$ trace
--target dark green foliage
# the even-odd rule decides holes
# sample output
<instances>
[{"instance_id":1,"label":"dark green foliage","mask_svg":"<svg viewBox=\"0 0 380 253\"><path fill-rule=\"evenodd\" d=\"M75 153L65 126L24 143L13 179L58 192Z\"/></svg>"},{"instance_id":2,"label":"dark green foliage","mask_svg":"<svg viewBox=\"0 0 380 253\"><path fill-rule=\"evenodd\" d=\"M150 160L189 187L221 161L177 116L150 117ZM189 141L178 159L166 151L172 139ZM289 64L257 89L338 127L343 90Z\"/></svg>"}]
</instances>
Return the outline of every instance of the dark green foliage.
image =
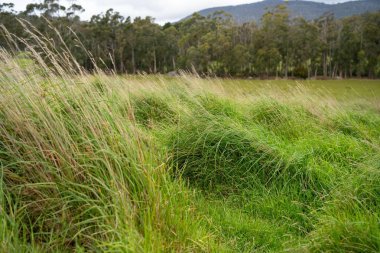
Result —
<instances>
[{"instance_id":1,"label":"dark green foliage","mask_svg":"<svg viewBox=\"0 0 380 253\"><path fill-rule=\"evenodd\" d=\"M41 3L28 5L24 12L9 11L14 7L5 5L0 8L0 21L10 33L20 38L31 39L17 19L26 20L42 34L48 37L51 43L46 44L52 51L61 53L66 60L69 53L74 56L78 64L87 70L93 71L104 70L108 73L115 71L119 73L162 73L175 72L179 69L195 71L203 75L268 78L272 76L288 78L309 78L321 76L325 78L380 77L380 53L378 44L380 22L379 13L368 13L349 17L351 12L341 14L348 8L343 6L366 5L365 0L336 5L339 15L334 17L329 11L319 9L312 20L301 18L290 10L296 5L315 5L315 3L292 1L285 4L281 1L270 1L271 9L260 8L260 25L253 22L243 23L236 23L228 12L217 12L204 16L197 14L173 24L157 25L151 17L140 18L123 17L119 12L110 9L100 14L92 16L90 21L81 21L79 14L83 12L81 6L74 4L69 8L65 8L56 0L46 0ZM26 46L17 39L10 43L5 34L0 33L0 45L5 48L26 50ZM44 59L52 67L50 56L46 55ZM369 5L380 6L373 0L367 0ZM50 24L62 35L58 37L55 30L51 29ZM267 1L252 5L266 5ZM46 52L42 49L39 53L44 56ZM68 26L76 35L68 31ZM245 13L247 6L235 8L244 8ZM372 6L369 11L376 11ZM364 7L356 7L355 11ZM331 6L322 4L326 8Z\"/></svg>"},{"instance_id":2,"label":"dark green foliage","mask_svg":"<svg viewBox=\"0 0 380 253\"><path fill-rule=\"evenodd\" d=\"M308 70L303 66L298 66L294 69L294 73L293 74L295 77L305 79L309 77Z\"/></svg>"}]
</instances>

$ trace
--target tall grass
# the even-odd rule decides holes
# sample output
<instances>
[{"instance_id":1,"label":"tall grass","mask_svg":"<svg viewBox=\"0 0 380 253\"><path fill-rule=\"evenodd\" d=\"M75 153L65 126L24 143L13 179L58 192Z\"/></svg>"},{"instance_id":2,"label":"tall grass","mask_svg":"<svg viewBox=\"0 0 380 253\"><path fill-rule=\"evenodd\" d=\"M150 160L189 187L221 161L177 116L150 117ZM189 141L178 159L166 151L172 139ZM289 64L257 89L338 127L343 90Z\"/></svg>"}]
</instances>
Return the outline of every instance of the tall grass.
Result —
<instances>
[{"instance_id":1,"label":"tall grass","mask_svg":"<svg viewBox=\"0 0 380 253\"><path fill-rule=\"evenodd\" d=\"M138 125L141 116L130 98L129 88L124 86L117 77L107 77L99 72L94 77L72 69L76 62L63 62L62 55L55 54L44 41L29 31L42 52L28 45L30 50L28 56L21 59L28 64L21 64L20 58L9 52L0 51L2 70L0 80L0 109L1 221L1 251L7 252L40 251L54 252L59 251L159 252L176 251L204 251L211 243L210 235L201 229L197 215L192 215L190 200L193 194L179 182L174 182L167 172L171 169L165 164L165 154L156 153L158 147ZM45 64L44 54L49 55L49 65Z\"/></svg>"},{"instance_id":2,"label":"tall grass","mask_svg":"<svg viewBox=\"0 0 380 253\"><path fill-rule=\"evenodd\" d=\"M326 91L317 90L306 83L266 86L266 91L247 86L245 81L234 80L202 79L186 74L176 78L161 76L120 76L103 73L97 69L91 75L80 68L68 51L60 52L28 25L23 24L33 42L25 40L27 53L0 51L0 248L2 252L304 252L380 252L380 220L379 216L380 182L380 125L379 96L342 98Z\"/></svg>"}]
</instances>

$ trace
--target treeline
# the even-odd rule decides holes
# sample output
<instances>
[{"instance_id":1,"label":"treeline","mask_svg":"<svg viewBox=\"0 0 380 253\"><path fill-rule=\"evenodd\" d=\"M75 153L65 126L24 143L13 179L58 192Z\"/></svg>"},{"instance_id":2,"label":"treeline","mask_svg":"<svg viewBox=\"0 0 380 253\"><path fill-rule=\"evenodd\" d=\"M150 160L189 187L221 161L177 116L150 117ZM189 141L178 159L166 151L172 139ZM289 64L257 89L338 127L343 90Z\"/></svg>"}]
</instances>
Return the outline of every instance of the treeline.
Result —
<instances>
[{"instance_id":1,"label":"treeline","mask_svg":"<svg viewBox=\"0 0 380 253\"><path fill-rule=\"evenodd\" d=\"M320 76L327 78L367 77L372 78L380 77L380 12L336 20L332 15L327 14L316 20L308 21L302 18L291 19L285 4L280 5L266 13L259 24L252 23L236 24L229 15L219 11L207 17L195 14L189 18L173 24L169 23L162 26L155 23L152 17L130 19L111 9L101 14L92 16L91 21L82 21L79 16L84 10L80 5L74 4L68 8L61 5L55 0L45 0L42 4L27 4L26 11L15 12L13 3L0 4L0 21L9 32L20 38L28 37L18 19L30 23L48 38L57 38L57 33L50 27L55 27L70 51L81 65L91 71L94 67L94 60L100 68L115 70L119 73L135 73L139 72L156 73L165 73L179 69L192 70L202 73L221 76L284 77L310 78ZM9 45L4 32L0 35L0 46L7 48ZM60 39L52 39L58 49L64 45ZM22 51L23 47L21 42L18 46ZM89 54L82 49L87 48Z\"/></svg>"}]
</instances>

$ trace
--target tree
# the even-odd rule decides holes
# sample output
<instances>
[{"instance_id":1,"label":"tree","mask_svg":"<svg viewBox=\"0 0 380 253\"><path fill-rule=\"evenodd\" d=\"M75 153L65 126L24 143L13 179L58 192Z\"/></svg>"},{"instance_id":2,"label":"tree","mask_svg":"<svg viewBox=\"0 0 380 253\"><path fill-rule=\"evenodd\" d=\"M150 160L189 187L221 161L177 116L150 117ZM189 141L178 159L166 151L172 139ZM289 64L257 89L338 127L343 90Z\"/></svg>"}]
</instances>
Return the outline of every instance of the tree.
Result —
<instances>
[{"instance_id":1,"label":"tree","mask_svg":"<svg viewBox=\"0 0 380 253\"><path fill-rule=\"evenodd\" d=\"M366 57L366 54L364 50L360 50L358 53L357 73L358 77L360 77L365 74L369 61L368 60Z\"/></svg>"},{"instance_id":2,"label":"tree","mask_svg":"<svg viewBox=\"0 0 380 253\"><path fill-rule=\"evenodd\" d=\"M12 36L28 39L28 34L16 19L26 20L40 33L48 38L47 42L57 53L70 52L82 67L92 71L96 67L107 71L111 69L119 73L130 72L163 73L178 69L190 69L202 73L220 76L250 76L254 75L269 77L274 76L303 78L321 75L325 77L375 77L380 75L380 13L371 13L337 20L328 12L318 19L310 21L300 18L291 19L286 5L280 5L267 11L262 17L260 23L251 22L242 24L236 23L226 12L216 12L206 17L196 13L190 17L173 24L169 23L162 26L156 23L152 17L138 17L132 20L111 9L92 17L90 21L82 21L79 16L85 11L81 6L74 3L67 7L57 0L44 0L37 3L30 3L23 12L16 12L12 3L0 3L0 23L6 27ZM4 33L0 33L0 46L7 49L11 48L26 49L24 44L16 40L10 44Z\"/></svg>"}]
</instances>

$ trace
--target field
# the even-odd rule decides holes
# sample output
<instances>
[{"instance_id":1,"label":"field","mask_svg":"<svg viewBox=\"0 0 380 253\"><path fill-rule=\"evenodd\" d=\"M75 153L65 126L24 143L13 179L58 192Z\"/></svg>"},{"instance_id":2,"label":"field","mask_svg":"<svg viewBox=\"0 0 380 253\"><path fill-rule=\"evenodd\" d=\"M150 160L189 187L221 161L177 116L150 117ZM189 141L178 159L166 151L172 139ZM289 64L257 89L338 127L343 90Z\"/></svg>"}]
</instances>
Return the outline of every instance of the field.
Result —
<instances>
[{"instance_id":1,"label":"field","mask_svg":"<svg viewBox=\"0 0 380 253\"><path fill-rule=\"evenodd\" d=\"M0 252L380 252L380 81L365 80L315 81L284 81L203 79L187 74L172 78L156 75L124 76L97 74L71 74L53 62L52 66L21 61L6 52L0 52Z\"/></svg>"}]
</instances>

